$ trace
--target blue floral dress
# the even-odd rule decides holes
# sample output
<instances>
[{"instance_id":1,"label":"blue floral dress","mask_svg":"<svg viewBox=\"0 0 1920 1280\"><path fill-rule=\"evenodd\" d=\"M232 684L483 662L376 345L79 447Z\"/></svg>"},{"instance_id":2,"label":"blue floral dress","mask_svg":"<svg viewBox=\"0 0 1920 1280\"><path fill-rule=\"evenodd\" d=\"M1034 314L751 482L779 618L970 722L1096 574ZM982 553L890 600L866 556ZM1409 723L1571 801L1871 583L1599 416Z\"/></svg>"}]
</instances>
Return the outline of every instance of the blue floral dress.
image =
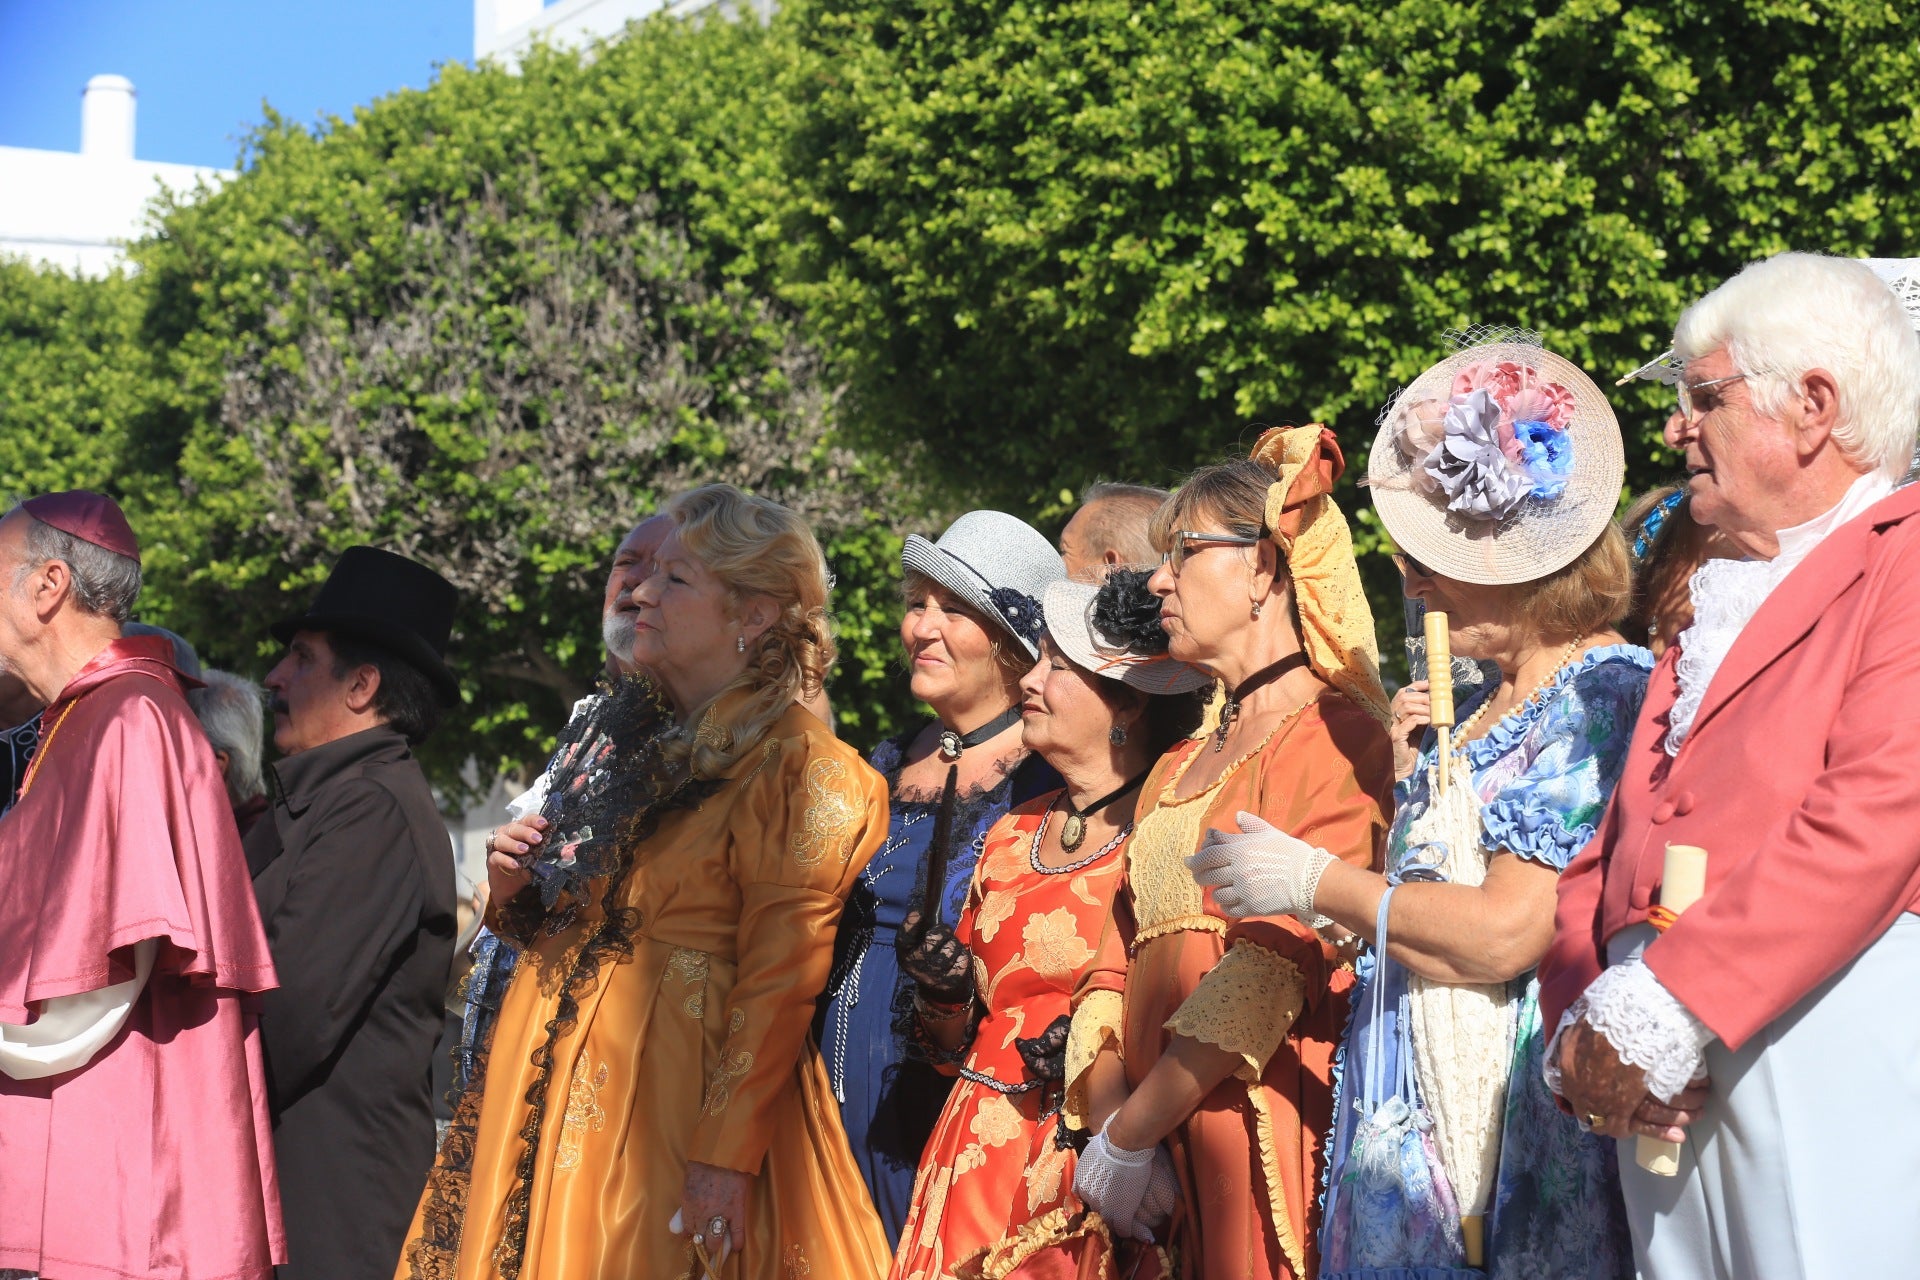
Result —
<instances>
[{"instance_id":1,"label":"blue floral dress","mask_svg":"<svg viewBox=\"0 0 1920 1280\"><path fill-rule=\"evenodd\" d=\"M1592 838L1620 774L1653 663L1652 654L1636 645L1595 648L1559 674L1538 696L1463 750L1481 810L1484 845L1561 871ZM1517 1017L1496 1182L1486 1224L1487 1275L1505 1280L1580 1278L1606 1280L1633 1275L1631 1244L1621 1203L1614 1143L1583 1132L1557 1107L1541 1076L1546 1034L1540 1020L1536 976L1514 978ZM1376 1079L1405 1080L1404 1089L1417 1091L1415 1071L1400 1072L1400 1057L1410 1053L1405 1020L1393 1012L1408 975L1397 961L1369 956L1352 1007L1367 1009L1373 981L1386 982L1387 1033L1379 1038L1365 1036L1358 1015L1345 1036L1334 1131L1330 1143L1323 1276L1366 1274L1439 1275L1465 1270L1456 1238L1379 1220L1379 1205L1338 1207L1359 1115L1361 1083L1373 1065ZM1408 842L1408 830L1426 809L1437 744L1431 730L1419 767L1396 788L1396 814L1387 852L1388 879L1395 884L1441 878L1434 869L1445 851ZM1459 709L1462 721L1494 691L1491 685ZM1384 1044L1390 1061L1368 1064L1369 1042Z\"/></svg>"},{"instance_id":2,"label":"blue floral dress","mask_svg":"<svg viewBox=\"0 0 1920 1280\"><path fill-rule=\"evenodd\" d=\"M938 798L900 798L898 784L905 749L924 725L882 744L869 760L887 779L891 796L889 835L850 893L840 924L831 975L814 1025L851 1148L893 1248L908 1214L921 1155L955 1081L911 1053L911 984L899 973L896 934L922 894L927 853L938 810ZM961 795L956 806L943 900L948 924L960 919L987 830L1012 807L1061 785L1056 773L1037 756L1029 755L993 788Z\"/></svg>"}]
</instances>

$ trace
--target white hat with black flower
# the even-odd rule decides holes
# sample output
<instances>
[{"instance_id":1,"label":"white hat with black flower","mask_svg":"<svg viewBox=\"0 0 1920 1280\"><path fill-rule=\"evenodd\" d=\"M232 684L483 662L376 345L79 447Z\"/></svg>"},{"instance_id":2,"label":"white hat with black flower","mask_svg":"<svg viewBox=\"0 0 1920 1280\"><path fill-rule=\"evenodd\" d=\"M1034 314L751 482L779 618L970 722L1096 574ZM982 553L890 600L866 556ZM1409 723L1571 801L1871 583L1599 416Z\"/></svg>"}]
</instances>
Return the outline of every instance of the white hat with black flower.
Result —
<instances>
[{"instance_id":1,"label":"white hat with black flower","mask_svg":"<svg viewBox=\"0 0 1920 1280\"><path fill-rule=\"evenodd\" d=\"M1369 459L1367 482L1382 523L1398 548L1427 568L1460 581L1483 584L1521 583L1552 574L1582 555L1614 517L1625 476L1624 451L1616 418L1604 394L1580 369L1521 331L1493 331L1493 340L1469 345L1426 370L1383 413Z\"/></svg>"},{"instance_id":2,"label":"white hat with black flower","mask_svg":"<svg viewBox=\"0 0 1920 1280\"><path fill-rule=\"evenodd\" d=\"M1061 653L1080 668L1154 695L1185 694L1209 684L1214 678L1203 669L1170 657L1166 652L1167 638L1159 623L1159 601L1144 589L1147 572L1121 568L1111 573L1101 586L1067 579L1049 586L1043 602L1047 632Z\"/></svg>"},{"instance_id":3,"label":"white hat with black flower","mask_svg":"<svg viewBox=\"0 0 1920 1280\"><path fill-rule=\"evenodd\" d=\"M1052 545L1030 525L1006 513L979 509L960 516L935 542L913 534L907 538L900 557L903 571L922 576L942 586L1019 641L1030 657L1037 657L1042 625L1042 599L1050 585L1067 577L1063 560Z\"/></svg>"}]
</instances>

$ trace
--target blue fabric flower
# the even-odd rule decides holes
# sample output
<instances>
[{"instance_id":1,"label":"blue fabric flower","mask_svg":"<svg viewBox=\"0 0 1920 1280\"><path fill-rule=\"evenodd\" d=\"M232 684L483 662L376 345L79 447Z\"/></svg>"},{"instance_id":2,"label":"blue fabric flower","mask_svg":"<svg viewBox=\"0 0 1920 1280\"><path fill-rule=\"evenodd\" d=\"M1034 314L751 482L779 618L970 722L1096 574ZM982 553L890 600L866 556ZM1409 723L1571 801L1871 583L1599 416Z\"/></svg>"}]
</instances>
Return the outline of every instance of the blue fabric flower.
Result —
<instances>
[{"instance_id":1,"label":"blue fabric flower","mask_svg":"<svg viewBox=\"0 0 1920 1280\"><path fill-rule=\"evenodd\" d=\"M990 591L988 599L1012 632L1037 647L1043 622L1040 602L1030 595L1011 587L1001 587Z\"/></svg>"},{"instance_id":2,"label":"blue fabric flower","mask_svg":"<svg viewBox=\"0 0 1920 1280\"><path fill-rule=\"evenodd\" d=\"M1544 500L1558 499L1562 494L1573 466L1573 448L1570 434L1539 421L1523 421L1513 423L1514 437L1520 448L1526 473L1533 482L1532 497Z\"/></svg>"}]
</instances>

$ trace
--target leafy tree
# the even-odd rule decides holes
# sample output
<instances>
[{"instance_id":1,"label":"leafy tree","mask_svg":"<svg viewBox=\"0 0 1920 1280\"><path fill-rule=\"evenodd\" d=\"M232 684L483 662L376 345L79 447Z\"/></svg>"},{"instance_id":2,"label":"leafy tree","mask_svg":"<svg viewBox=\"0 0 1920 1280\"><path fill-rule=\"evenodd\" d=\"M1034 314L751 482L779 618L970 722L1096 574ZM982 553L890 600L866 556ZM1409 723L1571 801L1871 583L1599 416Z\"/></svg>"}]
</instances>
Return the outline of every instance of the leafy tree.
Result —
<instances>
[{"instance_id":1,"label":"leafy tree","mask_svg":"<svg viewBox=\"0 0 1920 1280\"><path fill-rule=\"evenodd\" d=\"M100 280L76 277L56 269L39 269L18 260L0 260L0 493L20 495L78 487L111 490L127 430L146 402L148 360L138 340L142 301L138 281L118 272Z\"/></svg>"},{"instance_id":2,"label":"leafy tree","mask_svg":"<svg viewBox=\"0 0 1920 1280\"><path fill-rule=\"evenodd\" d=\"M586 56L539 50L518 73L446 67L429 91L397 94L312 133L273 117L250 139L239 174L209 198L164 209L158 234L135 251L153 293L144 331L165 373L126 450L153 481L142 489L142 524L164 530L170 550L151 562L164 614L221 661L258 669L272 648L264 628L298 604L344 545L372 540L417 556L449 576L463 592L454 655L468 702L434 744L438 780L454 786L461 760L532 762L599 663L598 602L611 549L637 516L677 489L730 479L807 513L836 556L848 653L834 692L844 731L863 741L885 729L903 702L868 635L890 629L895 606L856 575L876 571L899 541L879 512L876 476L828 438L840 392L794 315L757 283L753 171L774 168L772 93L785 52L758 24L653 22Z\"/></svg>"},{"instance_id":3,"label":"leafy tree","mask_svg":"<svg viewBox=\"0 0 1920 1280\"><path fill-rule=\"evenodd\" d=\"M1328 420L1361 464L1379 407L1446 348L1443 331L1486 321L1530 327L1605 384L1660 350L1681 306L1749 261L1789 247L1897 255L1920 246L1919 150L1920 11L1880 0L1574 0L1553 6L1518 0L1062 0L984 5L964 0L805 0L791 17L810 58L790 73L800 111L792 164L804 198L795 215L793 297L804 300L849 368L860 439L901 453L915 472L1016 510L1052 507L1096 474L1162 482L1249 439L1253 422ZM1637 488L1672 469L1656 452L1664 393L1640 387L1617 394ZM1392 584L1376 581L1383 630L1398 629ZM1362 495L1349 489L1364 543L1379 541Z\"/></svg>"}]
</instances>

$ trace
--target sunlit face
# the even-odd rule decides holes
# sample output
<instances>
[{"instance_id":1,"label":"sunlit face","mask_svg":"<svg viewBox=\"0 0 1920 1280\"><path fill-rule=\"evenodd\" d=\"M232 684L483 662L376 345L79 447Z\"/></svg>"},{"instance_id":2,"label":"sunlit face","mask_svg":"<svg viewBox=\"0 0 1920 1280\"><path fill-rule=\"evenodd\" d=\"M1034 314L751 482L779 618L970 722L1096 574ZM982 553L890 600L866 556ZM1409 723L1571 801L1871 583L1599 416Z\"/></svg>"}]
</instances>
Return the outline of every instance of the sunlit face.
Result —
<instances>
[{"instance_id":1,"label":"sunlit face","mask_svg":"<svg viewBox=\"0 0 1920 1280\"><path fill-rule=\"evenodd\" d=\"M1450 648L1453 655L1470 658L1491 658L1506 651L1517 627L1513 614L1514 587L1465 583L1430 571L1404 558L1396 558L1402 572L1406 597L1421 600L1428 612L1444 612L1447 616Z\"/></svg>"},{"instance_id":2,"label":"sunlit face","mask_svg":"<svg viewBox=\"0 0 1920 1280\"><path fill-rule=\"evenodd\" d=\"M263 681L270 695L269 708L273 716L275 746L284 754L290 755L328 743L363 728L346 703L353 672L335 676L335 653L326 633L302 630L294 635L285 654Z\"/></svg>"},{"instance_id":3,"label":"sunlit face","mask_svg":"<svg viewBox=\"0 0 1920 1280\"><path fill-rule=\"evenodd\" d=\"M1161 565L1150 578L1147 588L1162 599L1161 624L1169 639L1168 653L1178 660L1203 665L1227 651L1250 622L1258 548L1199 540L1186 542L1181 568L1176 573L1170 561ZM1239 536L1212 518L1196 518L1189 532Z\"/></svg>"},{"instance_id":4,"label":"sunlit face","mask_svg":"<svg viewBox=\"0 0 1920 1280\"><path fill-rule=\"evenodd\" d=\"M633 587L633 661L669 681L693 684L707 682L714 669L728 665L743 666L736 642L744 636L736 604L726 586L683 545L676 529L658 545L651 572Z\"/></svg>"},{"instance_id":5,"label":"sunlit face","mask_svg":"<svg viewBox=\"0 0 1920 1280\"><path fill-rule=\"evenodd\" d=\"M1048 638L1043 635L1040 658L1020 681L1023 744L1045 758L1090 758L1104 750L1116 722L1116 712L1103 695L1106 680L1072 663Z\"/></svg>"},{"instance_id":6,"label":"sunlit face","mask_svg":"<svg viewBox=\"0 0 1920 1280\"><path fill-rule=\"evenodd\" d=\"M1751 536L1758 535L1766 547L1777 530L1798 522L1798 516L1784 514L1787 502L1797 496L1801 467L1794 434L1782 420L1762 414L1753 406L1751 381L1743 378L1700 386L1738 373L1728 352L1721 348L1687 363L1685 375L1696 412L1690 421L1676 413L1666 427L1667 444L1684 452L1691 514L1698 523L1716 528L1746 549L1756 549Z\"/></svg>"},{"instance_id":7,"label":"sunlit face","mask_svg":"<svg viewBox=\"0 0 1920 1280\"><path fill-rule=\"evenodd\" d=\"M672 521L665 516L653 516L637 525L617 548L608 577L603 603L603 640L610 656L624 666L632 666L637 606L633 599L634 588L652 573L656 553L673 528Z\"/></svg>"},{"instance_id":8,"label":"sunlit face","mask_svg":"<svg viewBox=\"0 0 1920 1280\"><path fill-rule=\"evenodd\" d=\"M29 560L26 551L26 522L30 517L16 510L0 520L0 672L17 676L21 656L29 640L39 634L42 628L32 603L30 587L23 572Z\"/></svg>"},{"instance_id":9,"label":"sunlit face","mask_svg":"<svg viewBox=\"0 0 1920 1280\"><path fill-rule=\"evenodd\" d=\"M994 653L996 643L1016 644L944 587L924 581L907 602L899 630L910 668L910 687L914 696L938 710L944 707L966 708L1005 702L1007 677Z\"/></svg>"}]
</instances>

